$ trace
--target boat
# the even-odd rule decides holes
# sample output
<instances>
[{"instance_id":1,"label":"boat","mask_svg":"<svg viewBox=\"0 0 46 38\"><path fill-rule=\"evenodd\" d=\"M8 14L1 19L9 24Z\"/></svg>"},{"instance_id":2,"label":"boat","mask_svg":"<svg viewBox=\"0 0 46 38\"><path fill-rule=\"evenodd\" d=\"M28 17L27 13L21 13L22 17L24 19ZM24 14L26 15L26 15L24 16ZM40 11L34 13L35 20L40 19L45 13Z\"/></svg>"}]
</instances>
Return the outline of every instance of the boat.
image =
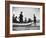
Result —
<instances>
[{"instance_id":1,"label":"boat","mask_svg":"<svg viewBox=\"0 0 46 38\"><path fill-rule=\"evenodd\" d=\"M30 25L34 22L29 22L31 23L13 23L14 27L17 26L17 27L20 26L32 26Z\"/></svg>"}]
</instances>

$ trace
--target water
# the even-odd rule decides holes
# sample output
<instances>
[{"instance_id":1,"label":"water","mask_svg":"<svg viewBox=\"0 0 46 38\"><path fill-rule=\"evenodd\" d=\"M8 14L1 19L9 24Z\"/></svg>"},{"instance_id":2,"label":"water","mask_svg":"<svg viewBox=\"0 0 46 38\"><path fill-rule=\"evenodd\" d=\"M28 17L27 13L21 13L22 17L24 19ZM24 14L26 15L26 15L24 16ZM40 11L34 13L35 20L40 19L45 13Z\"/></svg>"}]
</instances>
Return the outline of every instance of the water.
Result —
<instances>
[{"instance_id":1,"label":"water","mask_svg":"<svg viewBox=\"0 0 46 38\"><path fill-rule=\"evenodd\" d=\"M18 31L29 30L40 30L40 23L39 23L34 24L33 22L33 24L26 26L19 26L13 25L13 31Z\"/></svg>"}]
</instances>

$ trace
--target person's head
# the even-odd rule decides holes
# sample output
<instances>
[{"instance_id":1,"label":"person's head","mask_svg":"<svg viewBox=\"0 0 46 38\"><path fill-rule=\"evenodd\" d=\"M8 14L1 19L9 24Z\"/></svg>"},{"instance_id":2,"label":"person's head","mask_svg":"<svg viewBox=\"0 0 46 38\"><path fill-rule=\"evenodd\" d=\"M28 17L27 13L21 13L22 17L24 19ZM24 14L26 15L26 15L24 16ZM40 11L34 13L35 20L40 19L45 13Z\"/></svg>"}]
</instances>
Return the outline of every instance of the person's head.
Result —
<instances>
[{"instance_id":1,"label":"person's head","mask_svg":"<svg viewBox=\"0 0 46 38\"><path fill-rule=\"evenodd\" d=\"M21 15L23 13L21 10Z\"/></svg>"},{"instance_id":2,"label":"person's head","mask_svg":"<svg viewBox=\"0 0 46 38\"><path fill-rule=\"evenodd\" d=\"M15 14L12 15L15 16Z\"/></svg>"},{"instance_id":3,"label":"person's head","mask_svg":"<svg viewBox=\"0 0 46 38\"><path fill-rule=\"evenodd\" d=\"M16 17L17 19L17 16Z\"/></svg>"}]
</instances>

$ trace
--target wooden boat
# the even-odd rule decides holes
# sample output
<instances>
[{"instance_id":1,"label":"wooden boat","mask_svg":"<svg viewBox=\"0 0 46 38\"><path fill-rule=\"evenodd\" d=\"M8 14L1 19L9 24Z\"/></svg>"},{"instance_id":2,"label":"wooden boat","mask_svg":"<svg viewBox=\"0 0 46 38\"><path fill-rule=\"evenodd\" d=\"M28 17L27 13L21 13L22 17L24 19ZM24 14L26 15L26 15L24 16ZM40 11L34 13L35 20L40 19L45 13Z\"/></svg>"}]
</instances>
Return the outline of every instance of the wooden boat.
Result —
<instances>
[{"instance_id":1,"label":"wooden boat","mask_svg":"<svg viewBox=\"0 0 46 38\"><path fill-rule=\"evenodd\" d=\"M31 23L13 23L14 27L17 26L32 26L30 25L34 22L29 22Z\"/></svg>"}]
</instances>

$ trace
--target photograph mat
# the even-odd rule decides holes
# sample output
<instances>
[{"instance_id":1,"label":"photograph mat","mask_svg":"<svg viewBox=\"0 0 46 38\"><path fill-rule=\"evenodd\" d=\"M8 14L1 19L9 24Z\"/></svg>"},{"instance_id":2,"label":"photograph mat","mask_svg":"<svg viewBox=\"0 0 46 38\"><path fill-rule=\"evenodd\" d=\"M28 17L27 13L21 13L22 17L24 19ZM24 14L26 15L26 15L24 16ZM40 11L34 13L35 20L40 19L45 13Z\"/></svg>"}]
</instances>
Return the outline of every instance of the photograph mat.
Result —
<instances>
[{"instance_id":1,"label":"photograph mat","mask_svg":"<svg viewBox=\"0 0 46 38\"><path fill-rule=\"evenodd\" d=\"M32 5L22 5L14 4L10 4L10 34L17 34L28 33L35 33L42 32L42 14L43 16L42 11L42 6ZM36 8L40 8L40 30L31 30L19 31L13 31L12 28L12 14L13 16L12 11L12 7L29 7Z\"/></svg>"}]
</instances>

